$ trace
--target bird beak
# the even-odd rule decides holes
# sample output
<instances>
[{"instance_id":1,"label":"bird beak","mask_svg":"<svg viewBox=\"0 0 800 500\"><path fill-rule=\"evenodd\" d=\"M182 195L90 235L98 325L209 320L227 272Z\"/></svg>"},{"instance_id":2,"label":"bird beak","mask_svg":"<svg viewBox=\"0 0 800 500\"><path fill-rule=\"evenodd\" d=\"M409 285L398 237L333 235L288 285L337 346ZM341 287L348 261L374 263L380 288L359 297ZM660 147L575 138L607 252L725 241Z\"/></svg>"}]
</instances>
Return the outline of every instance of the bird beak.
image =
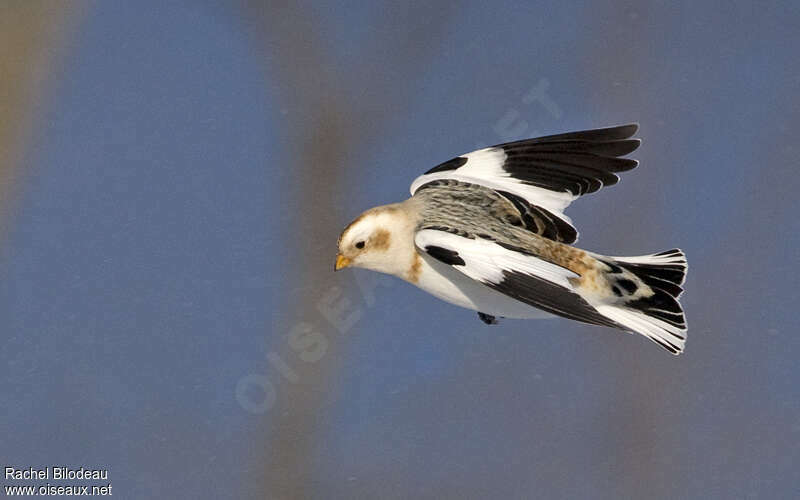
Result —
<instances>
[{"instance_id":1,"label":"bird beak","mask_svg":"<svg viewBox=\"0 0 800 500\"><path fill-rule=\"evenodd\" d=\"M349 266L351 262L350 259L347 258L340 254L337 254L334 270L337 271L341 269Z\"/></svg>"}]
</instances>

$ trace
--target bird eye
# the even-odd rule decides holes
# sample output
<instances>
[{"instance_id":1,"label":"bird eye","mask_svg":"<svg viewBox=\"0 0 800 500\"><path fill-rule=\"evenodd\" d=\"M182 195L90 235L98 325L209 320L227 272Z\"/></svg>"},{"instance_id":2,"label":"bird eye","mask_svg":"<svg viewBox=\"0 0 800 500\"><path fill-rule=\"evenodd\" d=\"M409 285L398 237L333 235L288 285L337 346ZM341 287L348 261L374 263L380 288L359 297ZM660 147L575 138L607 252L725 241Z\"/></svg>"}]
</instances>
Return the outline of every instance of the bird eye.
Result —
<instances>
[{"instance_id":1,"label":"bird eye","mask_svg":"<svg viewBox=\"0 0 800 500\"><path fill-rule=\"evenodd\" d=\"M355 247L359 249L363 249L365 245L365 242L363 241L358 241L355 245Z\"/></svg>"}]
</instances>

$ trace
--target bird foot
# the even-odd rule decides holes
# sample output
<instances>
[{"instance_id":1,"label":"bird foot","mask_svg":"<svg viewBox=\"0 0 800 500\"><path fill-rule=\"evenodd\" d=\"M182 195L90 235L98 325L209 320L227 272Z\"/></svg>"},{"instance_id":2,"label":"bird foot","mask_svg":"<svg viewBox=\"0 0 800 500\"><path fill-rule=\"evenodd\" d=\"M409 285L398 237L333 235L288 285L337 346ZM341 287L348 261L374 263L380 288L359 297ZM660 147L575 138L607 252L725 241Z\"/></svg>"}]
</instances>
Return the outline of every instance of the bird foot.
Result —
<instances>
[{"instance_id":1,"label":"bird foot","mask_svg":"<svg viewBox=\"0 0 800 500\"><path fill-rule=\"evenodd\" d=\"M495 325L499 323L499 322L495 316L489 315L481 312L477 312L478 316L481 321L488 325Z\"/></svg>"}]
</instances>

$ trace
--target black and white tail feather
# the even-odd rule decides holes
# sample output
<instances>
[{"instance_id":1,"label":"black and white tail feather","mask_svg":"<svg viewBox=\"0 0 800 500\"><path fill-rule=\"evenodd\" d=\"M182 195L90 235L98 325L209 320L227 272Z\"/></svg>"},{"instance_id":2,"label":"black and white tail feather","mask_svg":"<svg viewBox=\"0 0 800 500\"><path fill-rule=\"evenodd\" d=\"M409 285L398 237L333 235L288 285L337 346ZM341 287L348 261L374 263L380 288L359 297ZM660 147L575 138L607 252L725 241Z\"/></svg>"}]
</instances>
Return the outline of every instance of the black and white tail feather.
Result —
<instances>
[{"instance_id":1,"label":"black and white tail feather","mask_svg":"<svg viewBox=\"0 0 800 500\"><path fill-rule=\"evenodd\" d=\"M644 335L676 355L684 350L686 339L687 325L683 310L678 300L682 292L688 266L685 254L678 248L656 254L630 257L605 257L604 261L611 269L609 274L614 294L618 298L615 302L594 305L598 312L629 330ZM623 270L628 271L647 287L640 287L627 278Z\"/></svg>"}]
</instances>

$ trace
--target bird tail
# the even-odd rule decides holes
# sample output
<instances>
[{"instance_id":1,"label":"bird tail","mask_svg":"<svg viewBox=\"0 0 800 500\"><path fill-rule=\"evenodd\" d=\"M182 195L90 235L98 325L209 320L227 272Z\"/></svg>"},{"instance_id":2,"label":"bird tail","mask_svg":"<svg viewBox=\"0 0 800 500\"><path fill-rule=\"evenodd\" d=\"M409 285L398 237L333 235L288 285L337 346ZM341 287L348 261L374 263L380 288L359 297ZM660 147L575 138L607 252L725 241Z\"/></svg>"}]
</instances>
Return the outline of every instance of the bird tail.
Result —
<instances>
[{"instance_id":1,"label":"bird tail","mask_svg":"<svg viewBox=\"0 0 800 500\"><path fill-rule=\"evenodd\" d=\"M603 261L612 270L606 275L617 301L594 306L600 313L619 324L625 329L644 335L676 355L681 353L685 346L687 326L683 310L678 300L683 290L681 286L684 283L688 266L685 254L678 248L655 254L630 257L603 257Z\"/></svg>"}]
</instances>

